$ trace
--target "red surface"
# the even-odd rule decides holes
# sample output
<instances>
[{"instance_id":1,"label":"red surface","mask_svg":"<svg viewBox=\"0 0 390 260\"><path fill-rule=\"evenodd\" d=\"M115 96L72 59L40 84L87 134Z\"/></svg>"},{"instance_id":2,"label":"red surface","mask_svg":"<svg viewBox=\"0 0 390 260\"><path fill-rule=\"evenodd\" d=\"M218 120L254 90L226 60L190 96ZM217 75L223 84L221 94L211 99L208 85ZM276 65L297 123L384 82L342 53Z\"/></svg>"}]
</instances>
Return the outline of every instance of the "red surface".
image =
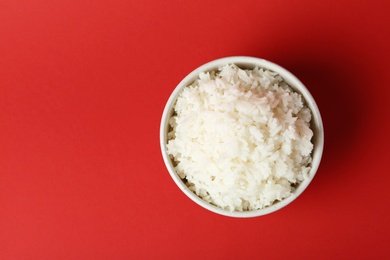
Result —
<instances>
[{"instance_id":1,"label":"red surface","mask_svg":"<svg viewBox=\"0 0 390 260\"><path fill-rule=\"evenodd\" d=\"M346 258L382 259L390 256L389 159L389 103L390 21L385 0L298 1L130 1L98 1L0 0L0 259L159 259L178 258L195 259ZM262 217L250 219L234 219L213 214L194 204L174 184L163 163L159 146L159 123L164 105L175 86L188 73L200 65L213 59L233 55L249 55L267 59L286 67L305 83L316 99L323 117L325 132L325 149L322 163L316 177L305 193L290 205L278 212Z\"/></svg>"}]
</instances>

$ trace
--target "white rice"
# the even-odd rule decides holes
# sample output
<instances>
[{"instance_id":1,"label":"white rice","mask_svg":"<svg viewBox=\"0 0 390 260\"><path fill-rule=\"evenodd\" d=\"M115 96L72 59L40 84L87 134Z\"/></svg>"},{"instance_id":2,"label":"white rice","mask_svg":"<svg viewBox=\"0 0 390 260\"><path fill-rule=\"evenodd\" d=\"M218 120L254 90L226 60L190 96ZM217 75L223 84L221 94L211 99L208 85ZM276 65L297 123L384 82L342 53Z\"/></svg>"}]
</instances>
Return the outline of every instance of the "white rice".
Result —
<instances>
[{"instance_id":1,"label":"white rice","mask_svg":"<svg viewBox=\"0 0 390 260\"><path fill-rule=\"evenodd\" d=\"M170 119L169 123L172 128L168 135L167 151L175 163L175 170L189 188L205 201L231 211L245 211L261 209L290 196L295 186L309 176L312 147L311 139L314 134L310 128L311 112L306 106L300 94L294 92L277 73L259 68L251 70L243 70L231 63L214 72L201 73L196 81L181 92L174 107L175 114Z\"/></svg>"}]
</instances>

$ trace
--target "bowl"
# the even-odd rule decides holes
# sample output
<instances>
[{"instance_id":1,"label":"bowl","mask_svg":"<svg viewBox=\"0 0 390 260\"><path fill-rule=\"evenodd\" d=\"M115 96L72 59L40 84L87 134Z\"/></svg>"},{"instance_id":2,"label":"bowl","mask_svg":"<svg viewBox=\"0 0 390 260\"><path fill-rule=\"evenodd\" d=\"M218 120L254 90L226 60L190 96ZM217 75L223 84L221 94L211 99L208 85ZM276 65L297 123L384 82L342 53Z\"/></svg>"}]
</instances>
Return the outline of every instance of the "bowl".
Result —
<instances>
[{"instance_id":1,"label":"bowl","mask_svg":"<svg viewBox=\"0 0 390 260\"><path fill-rule=\"evenodd\" d=\"M324 131L320 112L312 96L304 84L291 73L277 64L260 58L243 56L234 56L232 57L227 57L211 61L199 67L187 75L176 87L170 96L167 102L162 115L160 127L160 145L163 159L169 173L173 180L183 193L194 202L204 208L212 212L229 217L244 218L257 217L271 213L281 209L289 204L297 198L308 186L314 177L316 173L320 163L323 151L324 141ZM188 188L183 180L179 177L174 168L174 164L167 152L166 146L168 141L167 134L169 130L169 119L174 113L174 105L181 91L196 80L201 72L215 71L220 67L227 64L234 64L243 69L253 69L257 67L263 68L278 73L291 88L296 92L301 94L306 103L306 106L312 111L312 118L310 124L313 134L312 142L313 146L311 168L309 174L309 178L305 179L297 185L291 195L286 198L276 202L271 205L261 209L250 211L230 211L211 204L205 201Z\"/></svg>"}]
</instances>

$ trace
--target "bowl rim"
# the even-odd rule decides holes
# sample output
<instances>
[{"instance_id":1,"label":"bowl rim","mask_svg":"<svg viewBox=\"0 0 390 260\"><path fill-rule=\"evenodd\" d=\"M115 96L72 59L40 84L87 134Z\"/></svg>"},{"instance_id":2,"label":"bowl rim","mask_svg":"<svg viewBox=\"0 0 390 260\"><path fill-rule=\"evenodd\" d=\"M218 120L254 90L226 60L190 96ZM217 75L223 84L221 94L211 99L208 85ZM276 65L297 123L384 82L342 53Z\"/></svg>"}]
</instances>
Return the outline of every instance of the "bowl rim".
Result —
<instances>
[{"instance_id":1,"label":"bowl rim","mask_svg":"<svg viewBox=\"0 0 390 260\"><path fill-rule=\"evenodd\" d=\"M289 71L277 64L261 58L246 56L231 56L210 61L196 68L180 81L171 94L164 108L161 119L160 126L160 146L163 159L166 167L172 179L184 194L194 202L200 206L210 211L224 216L240 218L248 218L262 216L274 212L283 208L288 205L301 195L311 182L315 176L321 161L324 145L324 130L321 115L317 105L314 99L309 91L302 82ZM314 135L312 141L314 145L312 157L311 168L309 177L300 183L290 196L284 199L262 209L250 211L229 211L213 205L205 201L199 197L189 189L175 171L171 160L166 150L168 122L173 110L173 107L179 95L183 89L195 81L198 77L200 72L213 71L226 64L235 64L239 67L252 69L256 66L270 70L278 73L293 90L301 94L307 105L312 112L312 118L311 125Z\"/></svg>"}]
</instances>

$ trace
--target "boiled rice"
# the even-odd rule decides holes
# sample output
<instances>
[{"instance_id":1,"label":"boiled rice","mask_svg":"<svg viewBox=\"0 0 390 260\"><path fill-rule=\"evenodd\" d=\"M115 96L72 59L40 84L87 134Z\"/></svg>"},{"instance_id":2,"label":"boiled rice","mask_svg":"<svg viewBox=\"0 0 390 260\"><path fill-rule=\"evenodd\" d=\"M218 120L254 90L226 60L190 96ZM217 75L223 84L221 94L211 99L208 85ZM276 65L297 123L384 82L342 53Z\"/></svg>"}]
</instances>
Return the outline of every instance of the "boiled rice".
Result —
<instances>
[{"instance_id":1,"label":"boiled rice","mask_svg":"<svg viewBox=\"0 0 390 260\"><path fill-rule=\"evenodd\" d=\"M204 200L219 207L232 211L247 211L261 209L290 196L297 184L309 177L312 147L311 141L313 133L310 128L311 112L304 103L302 96L291 89L277 73L264 69L243 70L233 64L229 64L214 71L200 74L198 79L191 85L185 88L178 97L174 109L174 114L169 121L171 130L168 134L167 152L175 164L175 170L191 190Z\"/></svg>"}]
</instances>

